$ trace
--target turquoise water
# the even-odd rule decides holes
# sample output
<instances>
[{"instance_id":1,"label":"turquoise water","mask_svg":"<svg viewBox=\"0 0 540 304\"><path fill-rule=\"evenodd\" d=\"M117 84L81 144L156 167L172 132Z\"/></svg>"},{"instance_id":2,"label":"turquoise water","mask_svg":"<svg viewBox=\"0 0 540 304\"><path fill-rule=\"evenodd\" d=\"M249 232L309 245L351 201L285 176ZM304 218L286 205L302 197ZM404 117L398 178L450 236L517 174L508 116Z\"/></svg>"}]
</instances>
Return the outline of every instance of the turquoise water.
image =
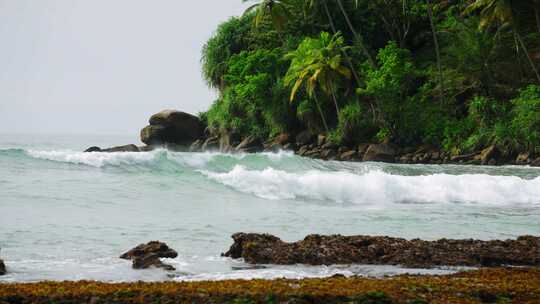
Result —
<instances>
[{"instance_id":1,"label":"turquoise water","mask_svg":"<svg viewBox=\"0 0 540 304\"><path fill-rule=\"evenodd\" d=\"M384 235L423 239L453 238L506 239L525 234L540 235L540 168L498 167L395 165L371 163L326 162L298 157L288 152L232 155L213 153L178 153L162 150L144 153L101 154L79 152L92 145L107 146L137 142L134 137L0 135L0 254L6 261L11 274L0 278L0 282L87 279L108 281L161 280L191 280L237 278L259 278L328 276L337 273L380 276L410 272L447 273L456 269L409 270L397 267L364 265L323 267L293 266L268 266L262 269L252 269L241 262L219 257L233 243L229 236L236 232L265 232L274 234L288 241L298 240L311 233ZM179 258L167 261L179 270L169 275L159 270L133 271L129 262L117 258L120 254L136 245L151 240L165 241L179 252Z\"/></svg>"}]
</instances>

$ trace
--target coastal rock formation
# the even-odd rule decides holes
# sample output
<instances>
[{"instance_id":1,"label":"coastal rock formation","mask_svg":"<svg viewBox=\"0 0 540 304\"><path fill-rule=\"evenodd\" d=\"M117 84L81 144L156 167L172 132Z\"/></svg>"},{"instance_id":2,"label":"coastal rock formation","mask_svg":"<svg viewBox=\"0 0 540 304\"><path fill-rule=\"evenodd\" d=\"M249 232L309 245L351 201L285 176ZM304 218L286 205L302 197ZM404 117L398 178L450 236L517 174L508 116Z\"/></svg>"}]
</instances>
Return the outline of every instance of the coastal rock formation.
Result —
<instances>
[{"instance_id":1,"label":"coastal rock formation","mask_svg":"<svg viewBox=\"0 0 540 304\"><path fill-rule=\"evenodd\" d=\"M172 265L164 264L159 258L175 258L179 255L174 249L169 248L167 244L157 241L153 241L146 244L141 244L127 252L121 255L120 258L133 261L132 266L135 269L146 269L152 267L161 268L167 270L174 271L175 269Z\"/></svg>"},{"instance_id":2,"label":"coastal rock formation","mask_svg":"<svg viewBox=\"0 0 540 304\"><path fill-rule=\"evenodd\" d=\"M84 152L88 153L95 152L112 153L119 152L140 152L141 150L135 145L131 144L129 145L119 146L110 148L102 149L98 147L95 146L91 147L84 151Z\"/></svg>"},{"instance_id":3,"label":"coastal rock formation","mask_svg":"<svg viewBox=\"0 0 540 304\"><path fill-rule=\"evenodd\" d=\"M1 258L0 261L0 276L5 275L7 273L5 264L3 260Z\"/></svg>"},{"instance_id":4,"label":"coastal rock formation","mask_svg":"<svg viewBox=\"0 0 540 304\"><path fill-rule=\"evenodd\" d=\"M344 264L366 264L401 265L406 267L425 268L436 266L478 266L491 267L504 265L525 266L540 266L540 237L528 236L523 236L515 240L498 241L460 240L454 240L442 239L437 241L407 240L401 238L362 236L349 236L333 235L329 236L311 235L298 242L288 243L272 235L264 234L236 233L232 237L234 242L229 251L222 255L233 258L243 258L247 263L256 264L272 264L287 265L298 264L321 265Z\"/></svg>"},{"instance_id":5,"label":"coastal rock formation","mask_svg":"<svg viewBox=\"0 0 540 304\"><path fill-rule=\"evenodd\" d=\"M363 157L363 161L387 162L394 162L397 152L395 148L390 144L383 143L381 144L373 144L368 147Z\"/></svg>"},{"instance_id":6,"label":"coastal rock formation","mask_svg":"<svg viewBox=\"0 0 540 304\"><path fill-rule=\"evenodd\" d=\"M188 146L192 144L194 141L203 137L205 126L198 117L184 112L172 110L165 110L151 116L149 120L150 125L142 129L140 135L141 141L148 145L154 145L171 144Z\"/></svg>"}]
</instances>

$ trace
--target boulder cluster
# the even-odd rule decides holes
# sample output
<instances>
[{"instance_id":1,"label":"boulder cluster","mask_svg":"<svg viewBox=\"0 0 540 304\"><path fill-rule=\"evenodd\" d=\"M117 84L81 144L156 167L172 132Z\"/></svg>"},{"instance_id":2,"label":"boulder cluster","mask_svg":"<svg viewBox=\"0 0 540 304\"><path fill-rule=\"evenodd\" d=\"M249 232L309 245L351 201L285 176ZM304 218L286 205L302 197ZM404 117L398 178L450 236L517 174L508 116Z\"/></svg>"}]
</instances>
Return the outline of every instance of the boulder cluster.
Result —
<instances>
[{"instance_id":1,"label":"boulder cluster","mask_svg":"<svg viewBox=\"0 0 540 304\"><path fill-rule=\"evenodd\" d=\"M174 249L169 248L167 244L157 241L152 241L146 244L141 244L125 253L120 256L121 259L132 260L132 267L135 269L146 269L151 267L160 268L170 271L174 271L176 269L172 266L164 263L159 259L164 258L175 258L179 255Z\"/></svg>"},{"instance_id":2,"label":"boulder cluster","mask_svg":"<svg viewBox=\"0 0 540 304\"><path fill-rule=\"evenodd\" d=\"M194 152L217 151L225 153L237 153L272 152L282 150L290 150L301 156L326 160L349 161L368 161L411 164L457 164L480 165L503 165L507 164L540 166L540 156L529 153L519 153L494 146L490 146L474 153L455 155L432 146L426 145L418 147L399 147L389 142L379 143L365 143L354 145L337 145L328 139L326 135L313 133L307 130L293 134L283 133L268 141L264 142L253 136L242 137L234 132L207 127L199 117L184 112L172 110L165 110L151 116L149 120L149 125L143 128L140 135L141 140L146 146L127 145L104 149L97 147L92 147L84 152L132 152L149 151L159 147L164 147L176 151L187 151Z\"/></svg>"},{"instance_id":3,"label":"boulder cluster","mask_svg":"<svg viewBox=\"0 0 540 304\"><path fill-rule=\"evenodd\" d=\"M540 266L540 237L526 236L520 237L516 240L494 241L440 239L436 241L412 240L388 237L330 235L332 236L310 235L298 242L288 243L272 235L262 234L239 233L232 236L234 243L224 255L235 259L242 258L248 263L255 264L273 264L284 265L303 264L314 265L359 264L400 265L405 267L424 268L439 266L451 266L492 267L505 265L522 266Z\"/></svg>"}]
</instances>

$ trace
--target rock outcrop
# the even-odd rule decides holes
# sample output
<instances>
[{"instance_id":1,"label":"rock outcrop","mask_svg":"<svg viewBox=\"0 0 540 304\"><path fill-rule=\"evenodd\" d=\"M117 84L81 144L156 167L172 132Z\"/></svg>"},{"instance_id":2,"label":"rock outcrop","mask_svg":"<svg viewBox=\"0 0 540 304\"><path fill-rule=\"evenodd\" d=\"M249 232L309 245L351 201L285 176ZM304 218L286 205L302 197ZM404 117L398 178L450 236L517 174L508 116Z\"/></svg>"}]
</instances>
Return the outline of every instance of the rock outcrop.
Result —
<instances>
[{"instance_id":1,"label":"rock outcrop","mask_svg":"<svg viewBox=\"0 0 540 304\"><path fill-rule=\"evenodd\" d=\"M159 258L175 258L179 255L174 249L169 248L167 244L157 241L153 241L146 244L141 244L127 252L121 255L120 258L128 260L132 260L132 267L135 269L146 269L152 267L160 268L171 271L176 270L173 266L163 263Z\"/></svg>"},{"instance_id":2,"label":"rock outcrop","mask_svg":"<svg viewBox=\"0 0 540 304\"><path fill-rule=\"evenodd\" d=\"M7 272L5 264L3 260L1 258L0 261L0 276L5 275Z\"/></svg>"},{"instance_id":3,"label":"rock outcrop","mask_svg":"<svg viewBox=\"0 0 540 304\"><path fill-rule=\"evenodd\" d=\"M172 110L165 110L151 116L149 120L150 125L142 129L140 135L141 141L148 145L158 145L171 144L189 147L194 141L203 137L205 126L198 117L184 112Z\"/></svg>"},{"instance_id":4,"label":"rock outcrop","mask_svg":"<svg viewBox=\"0 0 540 304\"><path fill-rule=\"evenodd\" d=\"M135 145L131 144L129 145L119 146L110 148L102 149L99 147L94 146L89 148L83 152L89 153L94 152L110 153L123 152L141 152L140 148Z\"/></svg>"},{"instance_id":5,"label":"rock outcrop","mask_svg":"<svg viewBox=\"0 0 540 304\"><path fill-rule=\"evenodd\" d=\"M523 236L515 240L498 241L458 240L441 239L437 241L409 240L398 238L384 237L331 235L333 236L309 235L304 240L292 243L287 243L274 236L266 234L239 233L232 236L234 243L224 255L233 258L243 258L247 263L256 264L272 264L287 265L298 264L321 265L344 264L364 264L401 265L406 267L425 268L436 266L478 266L491 267L504 265L525 266L540 266L540 237L528 236Z\"/></svg>"},{"instance_id":6,"label":"rock outcrop","mask_svg":"<svg viewBox=\"0 0 540 304\"><path fill-rule=\"evenodd\" d=\"M390 162L390 163L394 162L396 157L397 153L396 149L390 144L382 143L380 144L373 144L368 147L363 157L363 161L386 162Z\"/></svg>"}]
</instances>

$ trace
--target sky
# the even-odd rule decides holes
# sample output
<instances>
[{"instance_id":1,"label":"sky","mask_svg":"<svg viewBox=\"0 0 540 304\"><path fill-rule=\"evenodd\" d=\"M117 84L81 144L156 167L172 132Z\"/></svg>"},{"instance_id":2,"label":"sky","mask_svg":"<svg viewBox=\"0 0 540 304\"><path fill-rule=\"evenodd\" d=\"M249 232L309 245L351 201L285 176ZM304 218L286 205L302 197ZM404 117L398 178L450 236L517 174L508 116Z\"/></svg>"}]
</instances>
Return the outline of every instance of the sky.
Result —
<instances>
[{"instance_id":1,"label":"sky","mask_svg":"<svg viewBox=\"0 0 540 304\"><path fill-rule=\"evenodd\" d=\"M217 25L234 15L240 15L248 5L238 0L0 0L0 133L27 134L100 134L121 135L136 134L146 125L150 115L164 109L175 109L195 113L207 110L217 94L206 87L201 75L200 54L203 45L216 29Z\"/></svg>"}]
</instances>

